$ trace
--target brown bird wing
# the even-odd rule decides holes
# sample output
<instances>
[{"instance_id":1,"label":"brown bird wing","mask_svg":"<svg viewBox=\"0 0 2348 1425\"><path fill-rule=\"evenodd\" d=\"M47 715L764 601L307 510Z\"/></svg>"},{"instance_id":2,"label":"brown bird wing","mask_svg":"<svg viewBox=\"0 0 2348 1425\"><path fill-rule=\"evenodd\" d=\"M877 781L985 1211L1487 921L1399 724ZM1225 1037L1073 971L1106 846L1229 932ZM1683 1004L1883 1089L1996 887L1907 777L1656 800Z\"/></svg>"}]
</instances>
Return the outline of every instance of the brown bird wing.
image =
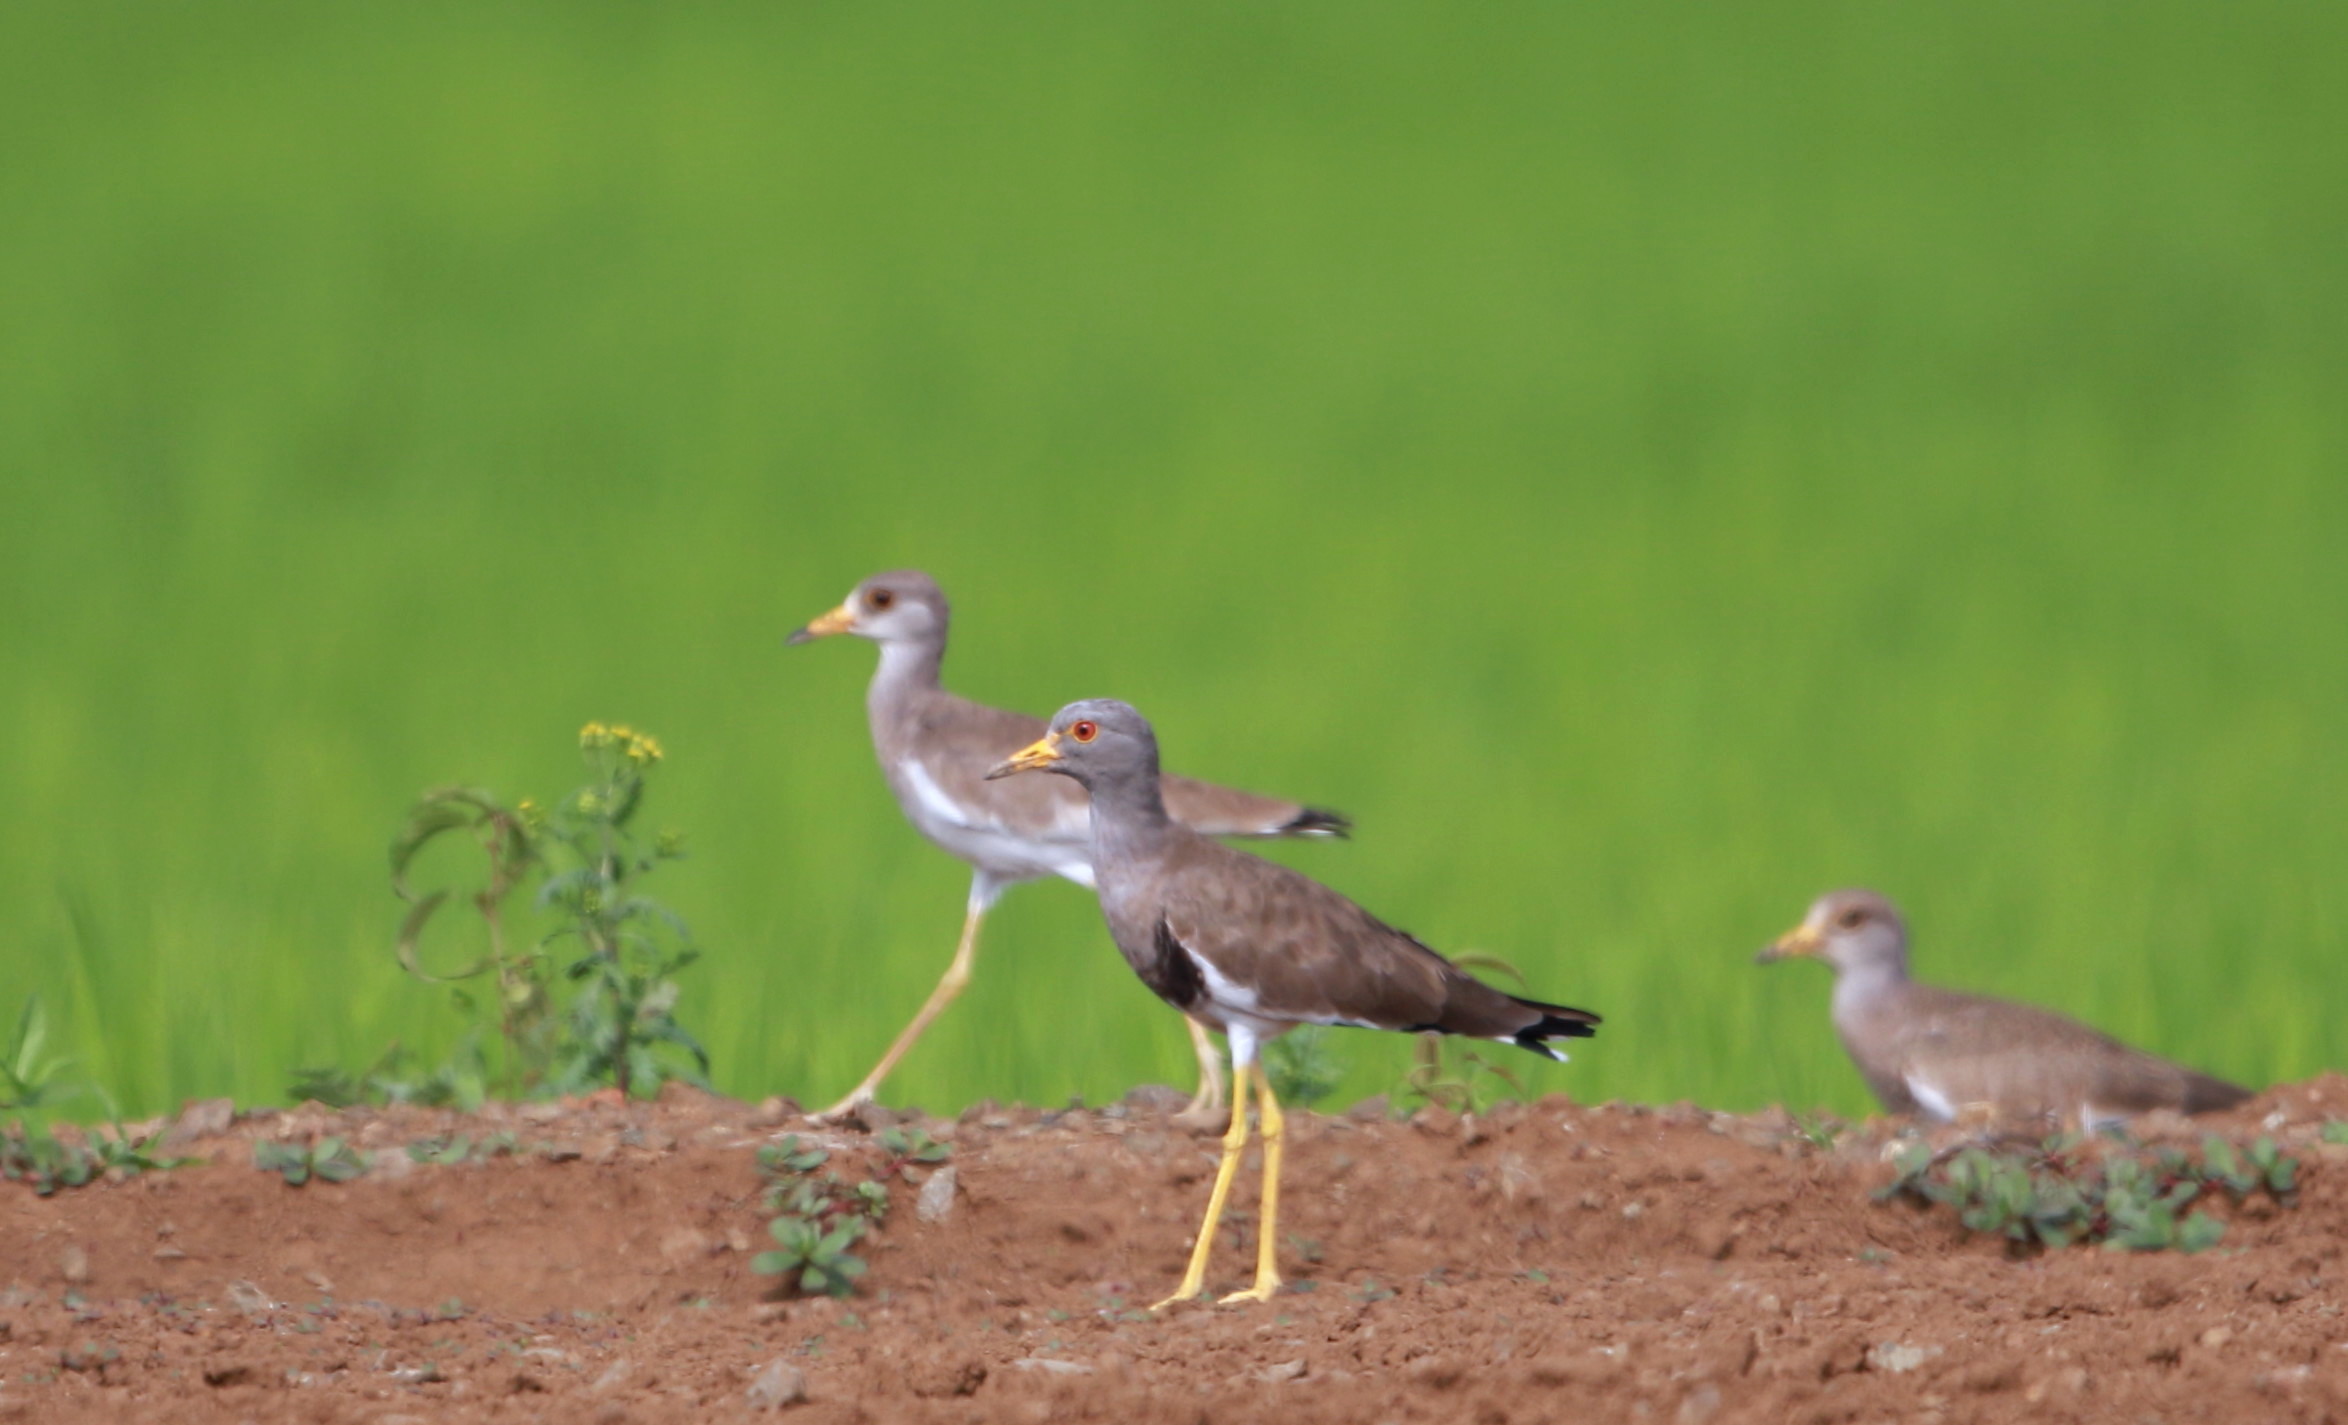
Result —
<instances>
[{"instance_id":1,"label":"brown bird wing","mask_svg":"<svg viewBox=\"0 0 2348 1425\"><path fill-rule=\"evenodd\" d=\"M1064 777L1022 776L987 782L984 773L1010 754L1044 736L1049 725L1042 719L977 703L938 690L910 704L881 737L880 755L895 779L907 760L917 763L943 800L961 812L956 820L1028 840L1087 845L1090 835L1089 807L1082 789Z\"/></svg>"},{"instance_id":2,"label":"brown bird wing","mask_svg":"<svg viewBox=\"0 0 2348 1425\"><path fill-rule=\"evenodd\" d=\"M1089 838L1089 815L1084 791L1066 777L1024 776L985 782L984 773L1010 754L1044 736L1049 724L1043 719L974 702L941 690L927 690L887 721L880 750L883 761L894 767L908 754L918 761L931 783L972 822L1030 839L1083 841ZM1169 774L1161 778L1162 795L1173 818L1206 835L1252 837L1344 834L1350 822L1336 813Z\"/></svg>"},{"instance_id":3,"label":"brown bird wing","mask_svg":"<svg viewBox=\"0 0 2348 1425\"><path fill-rule=\"evenodd\" d=\"M1549 1024L1553 1035L1586 1034L1596 1015L1519 1001L1472 978L1417 939L1382 922L1339 893L1284 867L1194 836L1182 838L1159 859L1149 900L1172 942L1207 969L1202 988L1215 1009L1277 1022L1335 1024L1400 1031L1433 1030L1499 1039L1514 1038Z\"/></svg>"},{"instance_id":4,"label":"brown bird wing","mask_svg":"<svg viewBox=\"0 0 2348 1425\"><path fill-rule=\"evenodd\" d=\"M1263 796L1171 774L1161 776L1161 793L1169 814L1177 821L1207 836L1270 837L1305 835L1345 835L1351 822L1339 813L1287 800Z\"/></svg>"},{"instance_id":5,"label":"brown bird wing","mask_svg":"<svg viewBox=\"0 0 2348 1425\"><path fill-rule=\"evenodd\" d=\"M1853 1049L1871 1080L1881 1073L1945 1097L1953 1108L1988 1102L2009 1113L2131 1115L2159 1108L2195 1111L2226 1106L2249 1093L2131 1046L2071 1019L2036 1006L1913 984L1892 1006L1871 1046Z\"/></svg>"}]
</instances>

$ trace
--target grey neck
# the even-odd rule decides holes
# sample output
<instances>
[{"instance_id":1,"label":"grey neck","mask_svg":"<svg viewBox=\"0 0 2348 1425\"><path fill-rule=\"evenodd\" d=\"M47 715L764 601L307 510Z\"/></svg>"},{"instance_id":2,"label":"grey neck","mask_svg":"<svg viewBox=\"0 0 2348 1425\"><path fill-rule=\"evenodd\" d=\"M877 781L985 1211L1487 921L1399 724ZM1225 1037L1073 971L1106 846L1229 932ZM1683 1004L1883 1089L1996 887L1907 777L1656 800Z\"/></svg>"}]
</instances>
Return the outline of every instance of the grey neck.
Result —
<instances>
[{"instance_id":1,"label":"grey neck","mask_svg":"<svg viewBox=\"0 0 2348 1425\"><path fill-rule=\"evenodd\" d=\"M1832 999L1832 1014L1838 1023L1864 1013L1888 995L1894 994L1910 981L1906 966L1902 959L1885 959L1865 962L1840 971L1837 976Z\"/></svg>"},{"instance_id":2,"label":"grey neck","mask_svg":"<svg viewBox=\"0 0 2348 1425\"><path fill-rule=\"evenodd\" d=\"M943 653L942 641L891 640L881 643L879 663L870 687L869 700L876 705L906 691L933 689L939 687Z\"/></svg>"},{"instance_id":3,"label":"grey neck","mask_svg":"<svg viewBox=\"0 0 2348 1425\"><path fill-rule=\"evenodd\" d=\"M1146 767L1095 780L1089 787L1096 868L1155 852L1168 838L1175 827L1162 801L1159 778L1154 760Z\"/></svg>"}]
</instances>

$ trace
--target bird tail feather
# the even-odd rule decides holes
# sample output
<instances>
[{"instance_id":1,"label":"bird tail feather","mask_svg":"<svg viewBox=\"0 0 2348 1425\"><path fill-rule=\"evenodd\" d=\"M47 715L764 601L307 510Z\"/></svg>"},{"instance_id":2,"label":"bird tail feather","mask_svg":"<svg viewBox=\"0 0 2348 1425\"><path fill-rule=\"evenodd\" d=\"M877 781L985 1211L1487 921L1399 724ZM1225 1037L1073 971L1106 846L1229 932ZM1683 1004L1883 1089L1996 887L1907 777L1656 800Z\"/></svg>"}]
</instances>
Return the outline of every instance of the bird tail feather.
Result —
<instances>
[{"instance_id":1,"label":"bird tail feather","mask_svg":"<svg viewBox=\"0 0 2348 1425\"><path fill-rule=\"evenodd\" d=\"M1350 818L1340 812L1326 808L1302 807L1296 815L1275 829L1274 834L1285 836L1331 836L1341 838L1348 837L1352 826Z\"/></svg>"},{"instance_id":2,"label":"bird tail feather","mask_svg":"<svg viewBox=\"0 0 2348 1425\"><path fill-rule=\"evenodd\" d=\"M1558 1061L1567 1059L1566 1052L1552 1044L1553 1040L1593 1037L1602 1017L1596 1013L1575 1008L1521 999L1511 996L1517 1005L1537 1013L1541 1017L1511 1036L1512 1042L1530 1051Z\"/></svg>"},{"instance_id":3,"label":"bird tail feather","mask_svg":"<svg viewBox=\"0 0 2348 1425\"><path fill-rule=\"evenodd\" d=\"M2183 1109L2188 1115L2230 1109L2255 1096L2252 1090L2199 1072L2187 1071Z\"/></svg>"}]
</instances>

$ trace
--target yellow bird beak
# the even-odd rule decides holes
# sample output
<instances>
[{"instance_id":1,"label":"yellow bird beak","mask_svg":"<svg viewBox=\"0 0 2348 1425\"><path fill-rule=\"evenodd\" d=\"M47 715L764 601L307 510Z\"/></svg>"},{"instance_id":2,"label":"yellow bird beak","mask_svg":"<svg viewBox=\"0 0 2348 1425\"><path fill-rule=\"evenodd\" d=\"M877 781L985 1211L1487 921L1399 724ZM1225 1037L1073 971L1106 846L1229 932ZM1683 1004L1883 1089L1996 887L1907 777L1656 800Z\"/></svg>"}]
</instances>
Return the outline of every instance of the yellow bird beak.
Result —
<instances>
[{"instance_id":1,"label":"yellow bird beak","mask_svg":"<svg viewBox=\"0 0 2348 1425\"><path fill-rule=\"evenodd\" d=\"M1800 957L1816 957L1824 948L1824 938L1814 929L1805 924L1787 931L1756 955L1755 963L1765 964L1787 958Z\"/></svg>"},{"instance_id":2,"label":"yellow bird beak","mask_svg":"<svg viewBox=\"0 0 2348 1425\"><path fill-rule=\"evenodd\" d=\"M854 614L847 604L843 604L823 614L789 635L786 640L787 646L796 646L821 638L853 631Z\"/></svg>"},{"instance_id":3,"label":"yellow bird beak","mask_svg":"<svg viewBox=\"0 0 2348 1425\"><path fill-rule=\"evenodd\" d=\"M1018 751L985 773L984 780L994 780L1021 772L1051 768L1061 762L1060 739L1058 733L1047 733L1043 738Z\"/></svg>"}]
</instances>

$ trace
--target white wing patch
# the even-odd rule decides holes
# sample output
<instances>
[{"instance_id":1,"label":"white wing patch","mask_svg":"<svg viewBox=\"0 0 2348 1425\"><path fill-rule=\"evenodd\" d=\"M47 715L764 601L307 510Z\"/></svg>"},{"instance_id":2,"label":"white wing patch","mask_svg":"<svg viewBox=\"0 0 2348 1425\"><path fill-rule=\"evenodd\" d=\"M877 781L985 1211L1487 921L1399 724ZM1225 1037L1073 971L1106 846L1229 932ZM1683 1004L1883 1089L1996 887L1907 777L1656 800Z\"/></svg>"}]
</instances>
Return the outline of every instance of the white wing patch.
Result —
<instances>
[{"instance_id":1,"label":"white wing patch","mask_svg":"<svg viewBox=\"0 0 2348 1425\"><path fill-rule=\"evenodd\" d=\"M1175 943L1197 969L1214 1014L1227 1022L1248 1023L1260 1037L1270 1038L1298 1024L1378 1028L1366 1021L1330 1014L1311 1013L1293 1009L1266 1011L1254 987L1242 984L1221 971L1203 955L1191 949L1169 925Z\"/></svg>"},{"instance_id":2,"label":"white wing patch","mask_svg":"<svg viewBox=\"0 0 2348 1425\"><path fill-rule=\"evenodd\" d=\"M931 821L975 829L980 826L979 821L965 808L944 791L917 758L907 757L900 762L900 769L919 806L919 818L925 825Z\"/></svg>"},{"instance_id":3,"label":"white wing patch","mask_svg":"<svg viewBox=\"0 0 2348 1425\"><path fill-rule=\"evenodd\" d=\"M1930 1117L1943 1122L1953 1122L1957 1116L1955 1105L1949 1096L1935 1085L1915 1072L1911 1071L1903 1074L1903 1081L1910 1094Z\"/></svg>"},{"instance_id":4,"label":"white wing patch","mask_svg":"<svg viewBox=\"0 0 2348 1425\"><path fill-rule=\"evenodd\" d=\"M994 818L953 798L918 759L906 756L896 765L901 778L903 810L923 835L953 855L1009 881L1055 874L1090 888L1094 883L1089 854L1089 819L1073 835L1036 839L1021 836Z\"/></svg>"},{"instance_id":5,"label":"white wing patch","mask_svg":"<svg viewBox=\"0 0 2348 1425\"><path fill-rule=\"evenodd\" d=\"M1224 974L1203 956L1183 946L1183 950L1200 972L1209 998L1218 1009L1241 1015L1253 1015L1260 1009L1260 999L1253 988L1239 984Z\"/></svg>"}]
</instances>

